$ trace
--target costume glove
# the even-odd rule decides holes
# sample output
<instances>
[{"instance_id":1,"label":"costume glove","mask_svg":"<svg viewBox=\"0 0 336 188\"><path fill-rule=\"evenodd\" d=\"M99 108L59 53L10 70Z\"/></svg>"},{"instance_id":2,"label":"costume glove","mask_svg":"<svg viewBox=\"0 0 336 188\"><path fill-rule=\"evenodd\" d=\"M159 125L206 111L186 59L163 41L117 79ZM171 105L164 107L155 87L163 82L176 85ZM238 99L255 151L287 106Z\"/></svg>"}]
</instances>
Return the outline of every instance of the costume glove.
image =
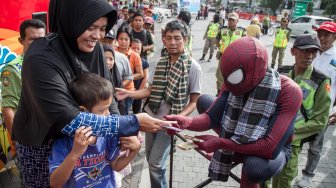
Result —
<instances>
[{"instance_id":1,"label":"costume glove","mask_svg":"<svg viewBox=\"0 0 336 188\"><path fill-rule=\"evenodd\" d=\"M202 150L208 153L211 153L216 151L220 149L222 149L223 146L222 139L224 139L217 136L211 135L202 135L200 136L194 136L197 138L203 140L202 142L198 142L194 141L194 143L198 146L197 149Z\"/></svg>"},{"instance_id":2,"label":"costume glove","mask_svg":"<svg viewBox=\"0 0 336 188\"><path fill-rule=\"evenodd\" d=\"M166 128L166 133L170 136L176 135L178 132L181 132L176 130ZM170 126L180 129L180 126L177 124L173 124Z\"/></svg>"}]
</instances>

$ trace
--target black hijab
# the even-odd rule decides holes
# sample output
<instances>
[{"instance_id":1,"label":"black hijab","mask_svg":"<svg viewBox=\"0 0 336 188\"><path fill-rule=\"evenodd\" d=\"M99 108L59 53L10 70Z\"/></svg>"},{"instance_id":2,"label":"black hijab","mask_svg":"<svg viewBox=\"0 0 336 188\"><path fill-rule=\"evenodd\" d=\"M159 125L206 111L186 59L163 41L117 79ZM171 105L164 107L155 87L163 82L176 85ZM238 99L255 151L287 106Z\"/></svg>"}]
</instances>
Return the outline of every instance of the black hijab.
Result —
<instances>
[{"instance_id":1,"label":"black hijab","mask_svg":"<svg viewBox=\"0 0 336 188\"><path fill-rule=\"evenodd\" d=\"M107 79L110 79L103 54L102 46L98 43L92 53L83 53L78 49L77 38L97 20L102 17L108 17L108 23L105 30L107 34L115 23L117 19L117 11L113 9L111 5L105 0L51 0L49 7L49 15L50 31L57 33L61 40L70 61L70 63L76 75L77 75L83 72L92 72L100 75ZM91 63L93 62L100 62L98 63Z\"/></svg>"},{"instance_id":2,"label":"black hijab","mask_svg":"<svg viewBox=\"0 0 336 188\"><path fill-rule=\"evenodd\" d=\"M114 87L121 88L122 88L122 78L120 74L119 73L117 66L114 63L114 66L112 67L110 71L111 73L113 82L112 82ZM103 48L105 52L108 51L110 51L112 54L115 60L115 52L113 48L107 45L103 45Z\"/></svg>"},{"instance_id":3,"label":"black hijab","mask_svg":"<svg viewBox=\"0 0 336 188\"><path fill-rule=\"evenodd\" d=\"M112 79L113 87L116 88L123 88L122 82L122 78L120 74L117 66L115 62L114 65L110 71ZM126 114L125 109L125 100L119 100L118 102L116 95L114 95L114 97L118 104L118 108L121 115L125 115ZM104 51L111 51L114 58L115 60L115 50L111 47L107 45L103 45Z\"/></svg>"},{"instance_id":4,"label":"black hijab","mask_svg":"<svg viewBox=\"0 0 336 188\"><path fill-rule=\"evenodd\" d=\"M14 120L13 127L13 139L25 145L39 146L54 137L80 113L79 109L68 88L69 84L75 76L79 75L84 72L88 72L95 73L111 81L112 81L111 75L107 67L103 53L102 46L98 41L92 53L84 53L79 50L77 46L77 38L96 21L102 17L108 17L108 22L106 32L110 30L116 21L117 13L106 0L51 0L49 8L50 24L50 30L52 33L43 38L37 40L32 43L26 53L23 61L22 76L22 88L21 97ZM118 112L117 105L113 102L111 108L111 112Z\"/></svg>"}]
</instances>

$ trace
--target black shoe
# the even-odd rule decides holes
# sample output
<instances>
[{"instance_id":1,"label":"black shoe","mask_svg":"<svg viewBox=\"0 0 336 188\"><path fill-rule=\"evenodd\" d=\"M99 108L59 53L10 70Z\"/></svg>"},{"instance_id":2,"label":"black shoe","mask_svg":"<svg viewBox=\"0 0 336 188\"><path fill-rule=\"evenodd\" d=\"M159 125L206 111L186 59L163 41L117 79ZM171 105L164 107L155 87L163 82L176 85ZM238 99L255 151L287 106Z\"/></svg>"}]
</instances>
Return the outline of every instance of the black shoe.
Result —
<instances>
[{"instance_id":1,"label":"black shoe","mask_svg":"<svg viewBox=\"0 0 336 188\"><path fill-rule=\"evenodd\" d=\"M200 61L205 60L205 55L207 54L203 54L201 58L199 59Z\"/></svg>"},{"instance_id":2,"label":"black shoe","mask_svg":"<svg viewBox=\"0 0 336 188\"><path fill-rule=\"evenodd\" d=\"M211 62L212 56L213 55L210 55L208 61L209 62Z\"/></svg>"}]
</instances>

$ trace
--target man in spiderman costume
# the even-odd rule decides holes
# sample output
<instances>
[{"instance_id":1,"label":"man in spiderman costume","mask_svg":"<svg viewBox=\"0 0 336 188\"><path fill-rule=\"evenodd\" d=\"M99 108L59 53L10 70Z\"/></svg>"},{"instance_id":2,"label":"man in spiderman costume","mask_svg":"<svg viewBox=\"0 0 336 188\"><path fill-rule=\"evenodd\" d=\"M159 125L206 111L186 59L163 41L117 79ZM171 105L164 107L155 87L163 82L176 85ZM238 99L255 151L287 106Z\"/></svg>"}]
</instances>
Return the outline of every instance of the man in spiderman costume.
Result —
<instances>
[{"instance_id":1,"label":"man in spiderman costume","mask_svg":"<svg viewBox=\"0 0 336 188\"><path fill-rule=\"evenodd\" d=\"M259 183L265 181L281 171L283 167L289 159L291 152L290 144L293 138L295 117L300 107L302 100L302 92L299 86L295 82L288 78L281 75L267 66L268 62L268 57L266 48L257 40L250 37L244 37L235 41L227 48L222 56L222 60L220 69L224 78L224 83L220 92L217 98L207 95L202 95L198 100L197 104L200 115L191 118L177 115L167 115L164 119L178 122L175 126L180 128L199 132L206 131L211 129L215 130L218 136L210 135L196 136L204 142L194 142L198 147L198 149L203 150L208 153L213 153L209 168L209 176L215 181L227 181L230 170L231 161L243 163L241 178L241 187L259 187Z\"/></svg>"}]
</instances>

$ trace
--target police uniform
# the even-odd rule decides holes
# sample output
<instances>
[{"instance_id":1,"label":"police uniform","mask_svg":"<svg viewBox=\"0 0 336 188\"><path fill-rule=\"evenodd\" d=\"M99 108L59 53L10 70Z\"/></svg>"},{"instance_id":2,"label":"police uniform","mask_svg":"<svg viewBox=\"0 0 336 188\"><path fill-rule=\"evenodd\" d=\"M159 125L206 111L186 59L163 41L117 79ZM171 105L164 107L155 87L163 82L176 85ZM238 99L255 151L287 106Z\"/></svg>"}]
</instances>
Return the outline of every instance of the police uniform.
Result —
<instances>
[{"instance_id":1,"label":"police uniform","mask_svg":"<svg viewBox=\"0 0 336 188\"><path fill-rule=\"evenodd\" d=\"M229 29L227 26L222 26L224 27L221 27L220 31L216 37L220 44L219 51L218 51L216 56L218 60L218 66L216 71L217 85L217 90L219 91L221 88L224 81L224 80L219 67L221 62L221 56L227 47L234 41L246 35L245 33L245 29L241 27L238 27L234 30Z\"/></svg>"},{"instance_id":2,"label":"police uniform","mask_svg":"<svg viewBox=\"0 0 336 188\"><path fill-rule=\"evenodd\" d=\"M287 46L290 36L290 32L292 31L288 28L282 29L281 27L277 27L276 30L275 35L275 39L273 47L272 56L272 65L271 63L272 68L274 68L276 61L277 54L279 53L278 62L278 66L279 68L282 64L284 56L285 50Z\"/></svg>"},{"instance_id":3,"label":"police uniform","mask_svg":"<svg viewBox=\"0 0 336 188\"><path fill-rule=\"evenodd\" d=\"M210 22L204 35L203 38L206 39L205 44L203 50L203 55L201 59L203 60L209 49L210 47L210 54L209 59L210 61L212 57L215 50L216 46L217 39L216 38L219 32L220 24L218 23Z\"/></svg>"},{"instance_id":4,"label":"police uniform","mask_svg":"<svg viewBox=\"0 0 336 188\"><path fill-rule=\"evenodd\" d=\"M188 37L188 41L189 42L185 43L185 48L190 52L187 52L191 54L189 55L192 55L192 47L193 37L191 33L191 29L188 25L187 31L188 31L187 35Z\"/></svg>"},{"instance_id":5,"label":"police uniform","mask_svg":"<svg viewBox=\"0 0 336 188\"><path fill-rule=\"evenodd\" d=\"M1 93L2 99L1 104L2 108L7 107L12 108L15 112L18 106L19 100L21 96L21 72L23 57L21 56L17 56L14 60L8 63L4 68L1 74ZM12 142L10 142L11 146L11 154L15 156L15 148ZM8 140L11 140L11 135L8 134Z\"/></svg>"},{"instance_id":6,"label":"police uniform","mask_svg":"<svg viewBox=\"0 0 336 188\"><path fill-rule=\"evenodd\" d=\"M17 58L12 61L5 66L2 72L1 77L2 84L1 89L1 93L2 99L1 106L4 107L9 107L15 110L17 109L20 97L21 97L21 85L22 87L21 78L21 72L23 57L21 56L17 56Z\"/></svg>"},{"instance_id":7,"label":"police uniform","mask_svg":"<svg viewBox=\"0 0 336 188\"><path fill-rule=\"evenodd\" d=\"M303 97L302 105L295 121L295 137L291 144L292 146L292 154L291 158L284 167L280 174L273 177L272 184L273 188L291 188L291 184L293 179L298 175L298 158L300 153L302 149L302 144L310 139L324 128L328 120L330 105L330 79L324 75L318 72L310 65L302 75L294 75L293 69L289 74L289 78L290 76L295 82L299 84L300 88L302 89Z\"/></svg>"}]
</instances>

